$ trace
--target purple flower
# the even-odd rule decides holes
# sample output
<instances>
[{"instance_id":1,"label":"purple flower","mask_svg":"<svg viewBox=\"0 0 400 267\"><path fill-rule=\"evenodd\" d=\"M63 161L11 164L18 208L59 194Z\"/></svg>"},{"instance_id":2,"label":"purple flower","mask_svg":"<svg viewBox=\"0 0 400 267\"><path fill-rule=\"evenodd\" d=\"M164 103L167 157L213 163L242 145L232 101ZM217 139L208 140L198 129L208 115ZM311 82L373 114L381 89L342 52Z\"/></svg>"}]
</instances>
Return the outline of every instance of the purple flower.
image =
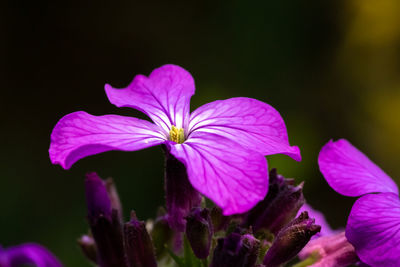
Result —
<instances>
[{"instance_id":1,"label":"purple flower","mask_svg":"<svg viewBox=\"0 0 400 267\"><path fill-rule=\"evenodd\" d=\"M16 267L28 265L32 265L38 267L62 267L62 265L56 257L49 251L45 248L37 244L31 243L27 243L5 249L0 246L0 267Z\"/></svg>"},{"instance_id":2,"label":"purple flower","mask_svg":"<svg viewBox=\"0 0 400 267\"><path fill-rule=\"evenodd\" d=\"M298 212L308 211L310 218L314 218L316 224L321 226L321 231L313 236L310 241L301 251L298 255L301 260L304 260L309 257L315 257L316 262L309 266L316 267L342 267L351 265L360 262L355 252L354 246L350 244L345 236L344 230L332 230L332 229L326 220L322 212L314 209L309 204L305 204Z\"/></svg>"},{"instance_id":3,"label":"purple flower","mask_svg":"<svg viewBox=\"0 0 400 267\"><path fill-rule=\"evenodd\" d=\"M400 266L400 201L398 188L391 178L369 159L346 140L341 139L335 142L330 141L321 149L318 160L319 166L322 173L330 186L339 193L348 196L361 196L353 206L347 222L346 231L346 236L348 240L355 248L357 254L362 261L372 266Z\"/></svg>"},{"instance_id":4,"label":"purple flower","mask_svg":"<svg viewBox=\"0 0 400 267\"><path fill-rule=\"evenodd\" d=\"M247 211L266 196L268 185L267 161L264 156L279 153L288 155L296 160L302 160L298 147L289 145L286 128L283 119L277 111L267 104L254 99L241 97L212 102L202 106L191 113L189 105L191 97L195 90L194 81L190 73L177 65L165 65L153 71L149 76L137 75L128 87L118 90L106 84L105 89L110 102L119 107L128 107L137 109L147 114L154 123L136 118L112 115L94 116L82 111L75 112L67 115L59 121L52 132L49 152L51 160L54 164L59 164L67 170L72 164L83 157L111 150L133 151L161 144L165 144L170 153L185 165L189 179L194 188L211 199L223 209L225 215Z\"/></svg>"},{"instance_id":5,"label":"purple flower","mask_svg":"<svg viewBox=\"0 0 400 267\"><path fill-rule=\"evenodd\" d=\"M340 267L351 266L359 262L359 260L355 252L355 250L352 244L350 244L345 236L345 232L341 231L336 233L324 236L311 240L302 250L299 254L299 258L303 260L309 257L314 257L316 262L309 266L316 267Z\"/></svg>"}]
</instances>

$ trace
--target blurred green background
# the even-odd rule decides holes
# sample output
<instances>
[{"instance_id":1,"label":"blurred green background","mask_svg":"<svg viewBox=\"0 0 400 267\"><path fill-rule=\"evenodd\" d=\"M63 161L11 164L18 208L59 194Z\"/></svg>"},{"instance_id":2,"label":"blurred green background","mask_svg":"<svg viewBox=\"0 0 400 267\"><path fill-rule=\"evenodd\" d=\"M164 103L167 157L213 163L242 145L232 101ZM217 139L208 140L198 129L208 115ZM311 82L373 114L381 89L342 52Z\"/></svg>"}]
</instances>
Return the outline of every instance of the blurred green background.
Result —
<instances>
[{"instance_id":1,"label":"blurred green background","mask_svg":"<svg viewBox=\"0 0 400 267\"><path fill-rule=\"evenodd\" d=\"M319 150L329 139L346 138L363 151L400 184L399 143L397 139L400 135L400 4L398 0L361 0L291 1L97 1L93 4L83 1L2 1L0 9L1 125L0 243L6 247L31 240L46 245L68 266L89 266L76 245L76 238L87 231L83 186L84 173L96 170L103 178L114 176L127 214L133 208L141 219L153 218L157 206L163 205L163 157L159 147L129 153L109 152L81 160L68 171L51 164L48 156L49 138L52 128L63 115L81 109L96 115L106 114L139 115L133 110L116 108L108 102L103 87L106 82L118 87L126 86L136 74L149 74L152 69L167 63L178 64L190 71L195 78L197 90L191 102L193 109L210 101L238 96L252 97L266 102L278 109L286 122L291 144L301 147L303 161L298 163L285 156L269 156L269 165L288 177L295 177L299 182L305 179L305 195L312 206L324 212L333 227L343 227L354 199L343 197L329 188L318 170L317 157Z\"/></svg>"}]
</instances>

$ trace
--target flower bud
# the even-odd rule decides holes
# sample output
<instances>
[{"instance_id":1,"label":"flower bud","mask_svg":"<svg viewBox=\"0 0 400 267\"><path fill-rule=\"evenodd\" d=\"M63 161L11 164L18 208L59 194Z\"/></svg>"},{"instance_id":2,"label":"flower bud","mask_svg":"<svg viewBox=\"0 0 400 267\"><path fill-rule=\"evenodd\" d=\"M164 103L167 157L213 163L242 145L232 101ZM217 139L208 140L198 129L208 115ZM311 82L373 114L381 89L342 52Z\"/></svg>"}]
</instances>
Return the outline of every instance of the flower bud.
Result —
<instances>
[{"instance_id":1,"label":"flower bud","mask_svg":"<svg viewBox=\"0 0 400 267\"><path fill-rule=\"evenodd\" d=\"M94 240L91 236L87 235L83 235L79 240L78 238L78 243L83 253L88 259L94 263L97 263L97 250L96 245Z\"/></svg>"},{"instance_id":2,"label":"flower bud","mask_svg":"<svg viewBox=\"0 0 400 267\"><path fill-rule=\"evenodd\" d=\"M123 239L122 232L121 217L118 211L112 208L111 201L106 188L105 184L96 173L89 173L86 178L85 185L86 197L88 209L88 219L92 234L95 241L98 253L97 263L102 267L126 267L125 256L123 248Z\"/></svg>"},{"instance_id":3,"label":"flower bud","mask_svg":"<svg viewBox=\"0 0 400 267\"><path fill-rule=\"evenodd\" d=\"M86 174L85 187L86 199L88 211L88 218L91 223L94 223L96 219L103 216L109 219L111 218L111 210L112 210L110 197L109 196L105 184L95 172Z\"/></svg>"},{"instance_id":4,"label":"flower bud","mask_svg":"<svg viewBox=\"0 0 400 267\"><path fill-rule=\"evenodd\" d=\"M265 256L263 262L264 265L270 267L279 266L284 263L295 257L308 242L313 235L320 231L321 227L319 225L315 225L315 220L309 218L308 213L305 211L283 228L277 235L272 245Z\"/></svg>"},{"instance_id":5,"label":"flower bud","mask_svg":"<svg viewBox=\"0 0 400 267\"><path fill-rule=\"evenodd\" d=\"M158 258L162 257L165 251L165 244L168 244L170 247L174 234L173 230L170 227L167 219L166 216L160 216L155 220L152 231L151 230L151 235L155 249L156 254L157 258Z\"/></svg>"},{"instance_id":6,"label":"flower bud","mask_svg":"<svg viewBox=\"0 0 400 267\"><path fill-rule=\"evenodd\" d=\"M144 222L138 220L134 212L131 212L131 220L124 225L125 246L125 250L127 255L127 259L130 267L156 267L157 265L154 253L153 245L149 234L148 233Z\"/></svg>"},{"instance_id":7,"label":"flower bud","mask_svg":"<svg viewBox=\"0 0 400 267\"><path fill-rule=\"evenodd\" d=\"M191 246L193 251L197 258L204 259L208 257L210 249L213 233L213 229L211 221L209 209L205 208L204 209L197 207L198 208L193 208L189 214L186 218L187 221L186 226L186 235Z\"/></svg>"},{"instance_id":8,"label":"flower bud","mask_svg":"<svg viewBox=\"0 0 400 267\"><path fill-rule=\"evenodd\" d=\"M303 183L297 186L293 186L294 182L292 179L286 179L282 176L277 174L276 168L270 171L269 190L265 198L247 213L244 225L248 227L251 226L255 232L265 228L275 234L277 234L281 228L294 218L300 208L305 202L302 190L303 188Z\"/></svg>"},{"instance_id":9,"label":"flower bud","mask_svg":"<svg viewBox=\"0 0 400 267\"><path fill-rule=\"evenodd\" d=\"M312 255L316 255L317 261L311 266L316 267L343 267L352 265L357 263L359 260L356 254L355 249L348 241L345 235L345 231L321 237L311 240L302 250L299 254L299 258L303 260Z\"/></svg>"},{"instance_id":10,"label":"flower bud","mask_svg":"<svg viewBox=\"0 0 400 267\"><path fill-rule=\"evenodd\" d=\"M217 242L217 246L214 251L212 262L210 267L255 267L259 251L260 243L257 239L253 236L249 234L242 235L234 232L229 235L225 238L220 238Z\"/></svg>"},{"instance_id":11,"label":"flower bud","mask_svg":"<svg viewBox=\"0 0 400 267\"><path fill-rule=\"evenodd\" d=\"M123 212L122 207L118 193L114 182L112 178L108 178L105 182L106 187L107 191L111 204L111 208L117 210L121 218L121 222L122 224L122 220Z\"/></svg>"},{"instance_id":12,"label":"flower bud","mask_svg":"<svg viewBox=\"0 0 400 267\"><path fill-rule=\"evenodd\" d=\"M169 223L172 229L182 232L185 230L185 222L184 218L190 211L193 207L197 207L201 205L201 195L193 188L188 179L187 172L184 164L177 159L169 152L165 146L163 146L166 158L165 177L166 203Z\"/></svg>"}]
</instances>

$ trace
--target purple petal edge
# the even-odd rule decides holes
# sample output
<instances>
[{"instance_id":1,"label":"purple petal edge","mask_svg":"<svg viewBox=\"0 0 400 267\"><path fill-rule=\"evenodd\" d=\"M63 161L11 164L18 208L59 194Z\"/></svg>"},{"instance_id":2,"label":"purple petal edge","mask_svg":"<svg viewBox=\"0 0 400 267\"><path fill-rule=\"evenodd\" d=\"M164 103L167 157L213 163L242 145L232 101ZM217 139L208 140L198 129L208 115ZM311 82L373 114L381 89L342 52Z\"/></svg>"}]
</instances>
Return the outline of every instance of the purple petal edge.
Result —
<instances>
[{"instance_id":1,"label":"purple petal edge","mask_svg":"<svg viewBox=\"0 0 400 267\"><path fill-rule=\"evenodd\" d=\"M194 132L205 132L220 135L230 139L242 146L248 149L256 151L263 155L284 154L289 156L297 161L301 161L300 149L296 146L290 146L288 139L287 130L284 122L279 112L269 105L255 99L243 97L237 97L224 100L218 100L204 105L195 110L190 116L189 135Z\"/></svg>"},{"instance_id":2,"label":"purple petal edge","mask_svg":"<svg viewBox=\"0 0 400 267\"><path fill-rule=\"evenodd\" d=\"M20 266L24 264L32 264L38 267L62 267L62 265L58 259L48 250L44 247L38 244L32 243L27 243L5 249L4 251L0 251L0 255L1 254L7 258L9 263L11 267L15 267Z\"/></svg>"},{"instance_id":3,"label":"purple petal edge","mask_svg":"<svg viewBox=\"0 0 400 267\"><path fill-rule=\"evenodd\" d=\"M360 196L364 194L378 192L390 192L398 194L398 190L397 186L391 178L367 157L345 139L341 139L335 142L331 140L325 145L322 148L319 154L318 161L319 167L321 172L330 186L339 193L346 196Z\"/></svg>"},{"instance_id":4,"label":"purple petal edge","mask_svg":"<svg viewBox=\"0 0 400 267\"><path fill-rule=\"evenodd\" d=\"M53 164L60 164L64 169L68 169L78 160L87 156L96 154L111 150L132 151L138 150L163 143L167 138L160 127L147 121L131 117L126 117L114 115L94 116L82 111L78 111L67 115L60 119L54 128L51 137L51 141L49 151L50 158Z\"/></svg>"},{"instance_id":5,"label":"purple petal edge","mask_svg":"<svg viewBox=\"0 0 400 267\"><path fill-rule=\"evenodd\" d=\"M363 262L373 266L384 266L391 267L400 266L400 200L397 194L391 193L382 193L378 194L368 194L359 198L353 206L347 222L346 232L346 236L349 241L355 248L357 254Z\"/></svg>"},{"instance_id":6,"label":"purple petal edge","mask_svg":"<svg viewBox=\"0 0 400 267\"><path fill-rule=\"evenodd\" d=\"M118 107L128 107L136 109L146 114L152 119L154 123L158 125L168 134L172 124L179 128L186 128L189 121L190 103L190 97L194 94L195 90L194 80L190 73L181 67L176 65L168 64L153 70L149 77L142 75L135 76L133 80L126 88L120 89L114 88L108 84L105 85L105 91L110 102Z\"/></svg>"}]
</instances>

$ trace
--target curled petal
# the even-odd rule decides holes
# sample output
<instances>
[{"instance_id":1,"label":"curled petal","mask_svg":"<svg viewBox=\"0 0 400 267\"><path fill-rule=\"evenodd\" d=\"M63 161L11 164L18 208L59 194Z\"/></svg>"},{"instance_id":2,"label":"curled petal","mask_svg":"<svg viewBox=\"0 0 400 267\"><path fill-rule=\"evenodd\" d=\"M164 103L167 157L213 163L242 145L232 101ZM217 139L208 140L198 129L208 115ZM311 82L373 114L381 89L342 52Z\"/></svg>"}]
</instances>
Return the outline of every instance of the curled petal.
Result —
<instances>
[{"instance_id":1,"label":"curled petal","mask_svg":"<svg viewBox=\"0 0 400 267\"><path fill-rule=\"evenodd\" d=\"M165 65L156 69L147 77L143 75L137 75L129 85L123 89L116 89L107 84L105 86L105 90L110 102L118 107L129 107L137 109L143 112L151 118L155 123L163 128L168 134L172 125L182 129L187 127L190 109L190 99L195 91L194 81L190 73L178 66L174 65Z\"/></svg>"},{"instance_id":2,"label":"curled petal","mask_svg":"<svg viewBox=\"0 0 400 267\"><path fill-rule=\"evenodd\" d=\"M183 162L186 167L189 179L194 188L212 200L223 209L223 214L228 215L246 212L264 198L268 189L268 176L267 163L264 156L256 152L247 149L240 146L236 143L224 137L210 133L196 132L191 135L189 140L182 144L169 143L170 152L178 159Z\"/></svg>"},{"instance_id":3,"label":"curled petal","mask_svg":"<svg viewBox=\"0 0 400 267\"><path fill-rule=\"evenodd\" d=\"M212 133L224 136L239 143L243 146L251 150L255 150L264 155L281 154L285 154L298 161L302 160L298 146L290 146L288 139L286 127L284 122L278 111L266 103L251 98L239 97L225 100L215 101L204 105L195 110L190 117L189 132L192 133L198 131Z\"/></svg>"},{"instance_id":4,"label":"curled petal","mask_svg":"<svg viewBox=\"0 0 400 267\"><path fill-rule=\"evenodd\" d=\"M112 115L94 116L82 111L78 111L62 117L53 130L51 137L51 142L49 152L51 160L53 164L59 164L65 169L69 169L73 163L82 158L88 156L111 150L133 151L160 144L164 142L166 137L160 127L147 121L135 118Z\"/></svg>"},{"instance_id":5,"label":"curled petal","mask_svg":"<svg viewBox=\"0 0 400 267\"><path fill-rule=\"evenodd\" d=\"M322 148L319 154L318 161L320 170L328 183L334 190L343 195L350 196L359 196L367 193L382 192L392 192L398 194L398 188L391 178L367 157L345 139L341 139L335 142L330 141Z\"/></svg>"},{"instance_id":6,"label":"curled petal","mask_svg":"<svg viewBox=\"0 0 400 267\"><path fill-rule=\"evenodd\" d=\"M346 230L346 236L349 241L355 248L357 254L362 261L372 266L387 266L389 267L400 266L400 201L398 195L391 193L383 193L379 194L369 194L361 197L354 204L348 219Z\"/></svg>"},{"instance_id":7,"label":"curled petal","mask_svg":"<svg viewBox=\"0 0 400 267\"><path fill-rule=\"evenodd\" d=\"M21 245L8 248L4 251L0 251L0 254L4 253L8 259L8 261L11 267L24 266L28 264L32 264L33 266L40 267L62 267L62 265L56 257L49 251L45 248L37 244L31 243L27 243Z\"/></svg>"},{"instance_id":8,"label":"curled petal","mask_svg":"<svg viewBox=\"0 0 400 267\"><path fill-rule=\"evenodd\" d=\"M315 220L315 224L321 226L321 231L315 235L314 235L312 239L322 236L324 236L332 234L335 232L330 226L326 220L324 214L321 212L312 208L309 204L304 204L300 209L298 212L297 216L299 216L303 211L307 211L309 215L310 218L314 218Z\"/></svg>"}]
</instances>

